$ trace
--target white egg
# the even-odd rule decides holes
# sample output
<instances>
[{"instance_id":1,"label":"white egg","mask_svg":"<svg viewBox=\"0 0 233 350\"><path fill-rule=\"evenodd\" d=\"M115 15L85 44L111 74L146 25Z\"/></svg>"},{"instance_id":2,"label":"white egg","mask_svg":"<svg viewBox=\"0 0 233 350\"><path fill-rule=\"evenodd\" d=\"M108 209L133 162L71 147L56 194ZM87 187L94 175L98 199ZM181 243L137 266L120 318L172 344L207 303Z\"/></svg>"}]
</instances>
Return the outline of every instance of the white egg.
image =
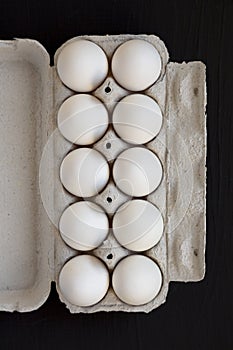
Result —
<instances>
[{"instance_id":1,"label":"white egg","mask_svg":"<svg viewBox=\"0 0 233 350\"><path fill-rule=\"evenodd\" d=\"M162 114L159 105L151 98L145 95L137 94L133 94L127 96L118 102L113 112L113 125L115 130L121 139L129 143L136 144L143 144L148 142L154 138L159 132L161 128L162 124Z\"/></svg>"},{"instance_id":2,"label":"white egg","mask_svg":"<svg viewBox=\"0 0 233 350\"><path fill-rule=\"evenodd\" d=\"M104 240L108 236L109 225L108 218L106 214L102 208L96 204L88 201L80 201L69 206L63 213L60 219L59 227L61 236L66 243L73 248L78 250L85 251L91 250L99 246Z\"/></svg>"},{"instance_id":3,"label":"white egg","mask_svg":"<svg viewBox=\"0 0 233 350\"><path fill-rule=\"evenodd\" d=\"M60 273L59 278L59 287L62 294L67 301L74 305L81 306L90 306L95 304L99 302L105 295L108 289L109 285L109 274L107 269L103 262L93 256L89 255L80 255L73 258L66 263L63 267Z\"/></svg>"},{"instance_id":4,"label":"white egg","mask_svg":"<svg viewBox=\"0 0 233 350\"><path fill-rule=\"evenodd\" d=\"M118 297L124 302L131 305L142 305L147 303L154 299L158 294L161 288L162 282L162 275L159 267L154 261L147 257L140 255L130 255L120 261L113 271L112 280L113 289Z\"/></svg>"},{"instance_id":5,"label":"white egg","mask_svg":"<svg viewBox=\"0 0 233 350\"><path fill-rule=\"evenodd\" d=\"M113 232L118 242L123 246L130 250L135 251L143 251L147 250L151 248L157 244L161 238L163 231L163 219L161 214L159 210L152 204L144 200L133 200L125 203L118 209L113 218Z\"/></svg>"},{"instance_id":6,"label":"white egg","mask_svg":"<svg viewBox=\"0 0 233 350\"><path fill-rule=\"evenodd\" d=\"M133 91L140 91L145 89L151 86L157 80L160 75L161 69L161 59L159 54L157 50L153 45L146 41L137 39L134 39L127 41L117 48L113 56L111 66L113 75L116 80L120 85L126 89Z\"/></svg>"},{"instance_id":7,"label":"white egg","mask_svg":"<svg viewBox=\"0 0 233 350\"><path fill-rule=\"evenodd\" d=\"M160 161L156 155L148 149L140 147L134 147L126 150L121 153L117 158L114 164L113 169L113 177L116 184L119 189L123 192L131 196L139 197L147 195L155 190L159 185L161 181L163 172L162 167Z\"/></svg>"},{"instance_id":8,"label":"white egg","mask_svg":"<svg viewBox=\"0 0 233 350\"><path fill-rule=\"evenodd\" d=\"M109 168L108 164L106 160L98 151L88 148L81 148L73 151L68 154L64 159L61 165L60 170L60 178L62 183L67 190L71 193L77 196L82 197L89 197L93 196L97 194L104 188L108 181L109 177Z\"/></svg>"},{"instance_id":9,"label":"white egg","mask_svg":"<svg viewBox=\"0 0 233 350\"><path fill-rule=\"evenodd\" d=\"M83 94L74 95L67 99L61 106L58 112L58 127L63 136L68 140L73 143L80 145L88 145L93 143L97 141L104 134L107 129L108 125L108 114L107 110L102 102L95 97L91 95Z\"/></svg>"},{"instance_id":10,"label":"white egg","mask_svg":"<svg viewBox=\"0 0 233 350\"><path fill-rule=\"evenodd\" d=\"M79 39L79 40L73 41L64 46L58 56L57 63L57 69L59 77L66 86L75 91L82 92L88 92L92 91L98 87L103 81L106 77L108 72L108 61L106 56L103 50L99 46L92 42L88 40Z\"/></svg>"}]
</instances>

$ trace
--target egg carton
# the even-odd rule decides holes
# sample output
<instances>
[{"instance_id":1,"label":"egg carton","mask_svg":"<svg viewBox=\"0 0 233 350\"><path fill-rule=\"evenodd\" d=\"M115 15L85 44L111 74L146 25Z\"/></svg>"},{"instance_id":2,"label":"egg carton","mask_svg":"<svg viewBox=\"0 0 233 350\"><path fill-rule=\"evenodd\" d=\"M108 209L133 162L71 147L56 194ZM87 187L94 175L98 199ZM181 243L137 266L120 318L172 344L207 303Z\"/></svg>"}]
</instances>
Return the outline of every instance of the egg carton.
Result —
<instances>
[{"instance_id":1,"label":"egg carton","mask_svg":"<svg viewBox=\"0 0 233 350\"><path fill-rule=\"evenodd\" d=\"M202 62L176 63L170 62L167 50L163 42L155 35L107 35L105 36L84 36L73 38L58 49L55 55L55 66L50 66L50 58L44 47L38 41L27 39L18 39L0 42L0 113L2 126L0 130L1 140L1 185L0 216L1 227L0 246L0 310L25 312L35 310L45 302L50 292L51 281L55 281L60 298L72 313L106 311L148 312L165 302L170 281L198 281L204 278L205 270L205 235L206 141L206 118L205 113L206 99L205 66ZM66 192L60 181L59 174L60 164L67 153L75 147L64 138L57 129L57 112L64 100L76 93L63 85L57 74L56 64L59 53L65 45L81 38L93 41L103 49L110 61L115 49L125 41L136 38L148 41L155 46L161 56L162 64L161 75L155 84L143 92L157 101L163 113L163 126L158 136L145 146L158 155L163 167L163 178L159 187L151 194L144 198L157 206L163 215L164 223L164 233L159 243L151 249L142 253L157 262L162 272L163 278L162 288L154 300L145 305L137 306L128 305L119 300L110 286L108 293L98 304L88 307L79 307L71 304L62 296L57 281L62 266L72 257L80 254L66 245L60 236L58 228L59 219L65 208L80 199ZM124 257L133 253L118 244L111 231L102 245L90 253L104 261L111 273L117 263ZM110 115L116 101L131 93L119 86L110 73L105 80L92 94L105 103ZM102 193L91 199L103 207L110 218L119 206L131 198L118 190L111 176L110 181ZM107 133L92 147L104 155L111 164L118 154L128 147L114 132L110 122Z\"/></svg>"}]
</instances>

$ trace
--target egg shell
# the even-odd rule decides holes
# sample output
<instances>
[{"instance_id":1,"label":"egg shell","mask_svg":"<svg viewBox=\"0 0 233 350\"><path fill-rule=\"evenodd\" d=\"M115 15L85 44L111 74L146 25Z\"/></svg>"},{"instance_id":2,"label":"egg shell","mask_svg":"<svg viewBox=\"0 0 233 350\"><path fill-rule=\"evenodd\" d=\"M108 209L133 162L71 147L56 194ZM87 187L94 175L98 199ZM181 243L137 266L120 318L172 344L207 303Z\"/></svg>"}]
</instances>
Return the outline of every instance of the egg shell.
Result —
<instances>
[{"instance_id":1,"label":"egg shell","mask_svg":"<svg viewBox=\"0 0 233 350\"><path fill-rule=\"evenodd\" d=\"M117 158L114 164L113 169L113 177L116 184L120 190L127 194L131 196L139 197L147 195L152 192L158 187L160 183L162 178L163 172L162 166L159 159L154 153L147 149L142 147L132 147L122 152Z\"/></svg>"},{"instance_id":2,"label":"egg shell","mask_svg":"<svg viewBox=\"0 0 233 350\"><path fill-rule=\"evenodd\" d=\"M99 246L104 240L108 236L109 225L108 218L106 214L102 208L96 204L89 201L80 201L69 206L63 213L60 219L59 227L61 236L66 243L73 248L78 250L85 251L91 250Z\"/></svg>"},{"instance_id":3,"label":"egg shell","mask_svg":"<svg viewBox=\"0 0 233 350\"><path fill-rule=\"evenodd\" d=\"M103 82L107 75L108 71L108 61L106 56L103 50L99 46L92 42L88 40L80 39L72 42L63 47L57 59L57 71L60 78L65 85L71 89L78 92L89 92L95 89Z\"/></svg>"},{"instance_id":4,"label":"egg shell","mask_svg":"<svg viewBox=\"0 0 233 350\"><path fill-rule=\"evenodd\" d=\"M81 148L73 151L68 154L64 159L61 165L60 170L60 178L62 183L67 190L71 193L77 196L82 197L89 197L93 196L97 194L104 188L108 181L109 177L109 168L108 164L106 160L98 151L88 148Z\"/></svg>"},{"instance_id":5,"label":"egg shell","mask_svg":"<svg viewBox=\"0 0 233 350\"><path fill-rule=\"evenodd\" d=\"M120 138L129 143L136 144L143 144L148 142L152 140L159 132L161 128L163 119L161 110L158 104L152 98L145 95L139 94L133 94L125 97L117 103L115 108L113 112L113 126L116 132Z\"/></svg>"},{"instance_id":6,"label":"egg shell","mask_svg":"<svg viewBox=\"0 0 233 350\"><path fill-rule=\"evenodd\" d=\"M151 259L142 255L130 255L120 261L113 271L112 280L113 289L118 297L124 302L130 305L142 305L147 303L153 300L158 294L161 288L162 282L162 274L157 264Z\"/></svg>"},{"instance_id":7,"label":"egg shell","mask_svg":"<svg viewBox=\"0 0 233 350\"><path fill-rule=\"evenodd\" d=\"M135 91L141 91L147 88L157 81L160 75L162 63L161 62L161 58L158 52L154 46L148 42L143 40L137 39L133 39L128 41L127 41L118 47L113 56L111 66L112 72L114 77L119 84L123 87L128 90Z\"/></svg>"},{"instance_id":8,"label":"egg shell","mask_svg":"<svg viewBox=\"0 0 233 350\"><path fill-rule=\"evenodd\" d=\"M108 126L108 112L103 103L95 97L91 95L83 94L77 94L79 95L74 95L67 99L61 106L58 112L58 127L63 136L69 141L76 144L81 145L88 145L96 142L99 138L103 136Z\"/></svg>"},{"instance_id":9,"label":"egg shell","mask_svg":"<svg viewBox=\"0 0 233 350\"><path fill-rule=\"evenodd\" d=\"M74 305L81 306L89 306L93 305L97 303L104 297L107 292L109 285L109 274L107 269L103 262L97 258L93 256L89 255L81 255L73 258L66 263L63 267L60 273L59 278L59 286L61 293L66 300L70 303Z\"/></svg>"},{"instance_id":10,"label":"egg shell","mask_svg":"<svg viewBox=\"0 0 233 350\"><path fill-rule=\"evenodd\" d=\"M143 200L133 200L125 203L118 209L113 218L113 232L116 238L120 244L130 250L135 251L143 251L147 250L151 248L157 244L161 238L163 231L163 220L162 216L160 212L154 205L147 201Z\"/></svg>"}]
</instances>

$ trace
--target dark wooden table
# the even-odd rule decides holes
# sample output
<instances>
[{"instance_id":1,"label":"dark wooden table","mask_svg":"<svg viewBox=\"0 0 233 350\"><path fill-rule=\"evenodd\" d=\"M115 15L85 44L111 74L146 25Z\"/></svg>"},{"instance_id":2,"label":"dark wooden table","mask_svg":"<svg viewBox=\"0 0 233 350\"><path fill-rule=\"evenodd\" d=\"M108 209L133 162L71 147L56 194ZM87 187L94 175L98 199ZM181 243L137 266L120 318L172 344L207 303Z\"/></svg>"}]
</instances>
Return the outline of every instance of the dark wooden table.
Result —
<instances>
[{"instance_id":1,"label":"dark wooden table","mask_svg":"<svg viewBox=\"0 0 233 350\"><path fill-rule=\"evenodd\" d=\"M206 260L207 270L205 280L199 283L171 283L166 303L149 314L100 313L90 315L71 315L59 300L54 286L47 302L37 311L25 314L0 312L0 349L73 349L151 349L174 350L178 349L233 350L233 197L233 156L233 72L233 1L195 0L191 1L121 0L98 1L82 0L71 1L13 0L0 0L0 38L5 39L29 37L40 41L51 55L51 61L56 49L68 39L74 36L85 34L153 33L159 36L166 44L172 61L184 61L201 60L207 64L208 112L208 180L207 225L208 232Z\"/></svg>"}]
</instances>

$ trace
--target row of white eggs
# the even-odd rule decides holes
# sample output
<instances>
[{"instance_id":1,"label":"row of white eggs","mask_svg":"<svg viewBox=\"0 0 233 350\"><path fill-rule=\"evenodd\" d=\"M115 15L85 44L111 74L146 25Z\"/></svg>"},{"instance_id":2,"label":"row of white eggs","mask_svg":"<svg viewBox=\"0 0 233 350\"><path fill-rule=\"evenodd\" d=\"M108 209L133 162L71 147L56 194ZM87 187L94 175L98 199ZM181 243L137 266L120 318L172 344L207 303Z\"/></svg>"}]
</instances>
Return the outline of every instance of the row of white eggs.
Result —
<instances>
[{"instance_id":1,"label":"row of white eggs","mask_svg":"<svg viewBox=\"0 0 233 350\"><path fill-rule=\"evenodd\" d=\"M127 249L134 251L144 251L150 249L158 243L163 233L163 219L161 213L154 205L147 201L135 199L124 203L116 212L113 217L112 224L113 233L118 242ZM62 238L68 245L75 249L82 251L87 251L99 247L107 237L109 230L109 223L107 215L99 205L89 201L81 201L73 204L66 209L63 213L60 220L59 227Z\"/></svg>"},{"instance_id":2,"label":"row of white eggs","mask_svg":"<svg viewBox=\"0 0 233 350\"><path fill-rule=\"evenodd\" d=\"M89 145L94 143L102 137L108 128L109 120L108 111L102 102L92 95L84 94L78 94L70 97L62 104L58 112L58 127L62 135L69 141L78 145ZM121 139L129 143L136 144L145 144L152 140L160 131L162 124L162 113L158 104L150 97L140 94L133 94L125 97L120 101L116 103L115 107L112 114L112 120L113 128Z\"/></svg>"},{"instance_id":3,"label":"row of white eggs","mask_svg":"<svg viewBox=\"0 0 233 350\"><path fill-rule=\"evenodd\" d=\"M116 159L113 165L113 178L117 187L126 194L135 197L140 197L148 195L158 187L162 179L163 171L161 163L157 156L151 151L142 147L132 147L122 152ZM94 196L101 192L106 185L109 179L110 173L108 162L100 152L90 148L79 148L69 153L62 162L60 169L60 178L63 185L69 192L76 196L84 198Z\"/></svg>"},{"instance_id":4,"label":"row of white eggs","mask_svg":"<svg viewBox=\"0 0 233 350\"><path fill-rule=\"evenodd\" d=\"M82 39L73 41L63 47L57 59L57 70L60 78L65 85L71 89L78 92L90 92L96 89L104 80L107 76L109 70L107 57L104 51L96 44L88 40ZM124 43L117 48L113 55L111 63L111 72L116 81L124 88L131 91L142 91L149 87L156 82L160 75L162 63L160 55L154 46L148 42L143 40L133 39Z\"/></svg>"},{"instance_id":5,"label":"row of white eggs","mask_svg":"<svg viewBox=\"0 0 233 350\"><path fill-rule=\"evenodd\" d=\"M106 294L109 288L110 281L108 269L102 261L91 255L79 255L68 261L63 267L59 276L59 283L60 291L67 301L74 305L87 307L98 303ZM130 255L119 262L113 270L112 279L112 286L115 293L120 300L131 305L142 305L147 303L154 299L158 294L161 288L162 282L162 276L159 266L151 259L141 255Z\"/></svg>"}]
</instances>

